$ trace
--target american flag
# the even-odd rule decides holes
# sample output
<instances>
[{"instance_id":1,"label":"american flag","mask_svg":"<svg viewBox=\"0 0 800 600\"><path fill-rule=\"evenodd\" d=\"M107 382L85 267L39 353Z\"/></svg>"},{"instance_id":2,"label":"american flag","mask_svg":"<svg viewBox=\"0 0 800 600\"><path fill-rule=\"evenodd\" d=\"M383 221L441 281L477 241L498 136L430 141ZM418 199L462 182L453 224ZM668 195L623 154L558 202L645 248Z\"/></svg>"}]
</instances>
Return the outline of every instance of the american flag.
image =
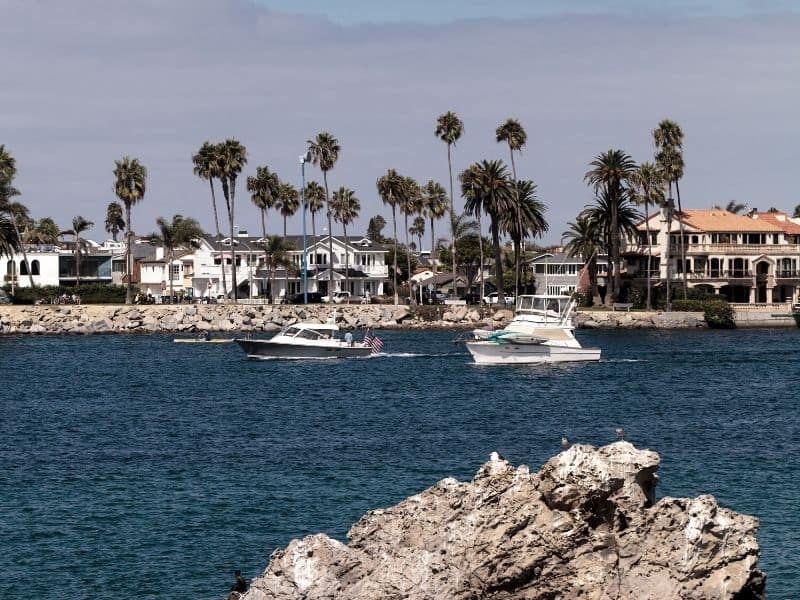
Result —
<instances>
[{"instance_id":1,"label":"american flag","mask_svg":"<svg viewBox=\"0 0 800 600\"><path fill-rule=\"evenodd\" d=\"M383 341L372 333L369 329L364 336L363 343L371 348L373 354L381 353L380 352L383 346Z\"/></svg>"}]
</instances>

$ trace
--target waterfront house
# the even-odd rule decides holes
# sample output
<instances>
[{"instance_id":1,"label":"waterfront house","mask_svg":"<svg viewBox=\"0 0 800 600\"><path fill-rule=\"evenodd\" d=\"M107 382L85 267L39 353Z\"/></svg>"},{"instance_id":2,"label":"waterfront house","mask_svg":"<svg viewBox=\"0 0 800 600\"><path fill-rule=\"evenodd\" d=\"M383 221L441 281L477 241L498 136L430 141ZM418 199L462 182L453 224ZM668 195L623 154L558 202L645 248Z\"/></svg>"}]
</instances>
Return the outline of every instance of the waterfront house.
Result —
<instances>
[{"instance_id":1,"label":"waterfront house","mask_svg":"<svg viewBox=\"0 0 800 600\"><path fill-rule=\"evenodd\" d=\"M586 259L581 256L571 256L561 251L556 251L536 255L528 261L535 275L534 288L534 293L538 294L559 295L570 295L577 290L581 269L585 266ZM606 255L602 255L596 258L598 287L604 287L607 275L608 263Z\"/></svg>"},{"instance_id":2,"label":"waterfront house","mask_svg":"<svg viewBox=\"0 0 800 600\"><path fill-rule=\"evenodd\" d=\"M676 287L680 286L685 270L688 286L722 296L734 303L789 303L797 301L800 284L800 222L781 212L761 213L754 211L747 215L740 215L717 208L705 210L687 208L681 215L676 211L671 215L665 210L655 213L648 222L642 221L637 227L638 239L629 239L625 252L626 273L640 284L649 277L654 285L663 286L666 280L666 256L671 268L671 277ZM685 265L681 259L679 218L684 222ZM650 273L646 268L648 252L652 254ZM649 225L650 239L646 238Z\"/></svg>"}]
</instances>

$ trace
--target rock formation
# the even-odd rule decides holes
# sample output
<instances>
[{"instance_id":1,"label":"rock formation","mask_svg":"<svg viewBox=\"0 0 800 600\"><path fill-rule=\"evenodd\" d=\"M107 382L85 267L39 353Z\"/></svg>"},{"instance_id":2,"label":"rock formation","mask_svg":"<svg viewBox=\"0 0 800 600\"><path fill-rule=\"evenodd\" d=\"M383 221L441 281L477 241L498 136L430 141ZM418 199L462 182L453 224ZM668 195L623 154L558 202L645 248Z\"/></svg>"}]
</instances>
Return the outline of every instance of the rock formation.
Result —
<instances>
[{"instance_id":1,"label":"rock formation","mask_svg":"<svg viewBox=\"0 0 800 600\"><path fill-rule=\"evenodd\" d=\"M253 581L243 600L335 599L339 600L410 599L613 599L764 599L765 577L757 568L759 549L756 539L757 519L718 506L712 495L692 499L664 498L654 501L659 455L621 441L599 448L576 444L549 460L536 475L524 465L515 468L495 453L468 484L449 478L391 508L369 512L349 530L347 545L321 534L294 540L284 549L275 551L265 572Z\"/></svg>"}]
</instances>

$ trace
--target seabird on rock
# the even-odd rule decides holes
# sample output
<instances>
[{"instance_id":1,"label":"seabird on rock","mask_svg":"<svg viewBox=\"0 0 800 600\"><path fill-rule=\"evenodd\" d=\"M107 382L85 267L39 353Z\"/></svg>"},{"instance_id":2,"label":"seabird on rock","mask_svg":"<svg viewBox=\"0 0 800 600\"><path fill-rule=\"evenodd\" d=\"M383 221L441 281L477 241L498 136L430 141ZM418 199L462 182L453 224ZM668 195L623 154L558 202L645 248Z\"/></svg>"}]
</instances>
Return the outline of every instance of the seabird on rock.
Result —
<instances>
[{"instance_id":1,"label":"seabird on rock","mask_svg":"<svg viewBox=\"0 0 800 600\"><path fill-rule=\"evenodd\" d=\"M624 440L625 432L625 431L624 427L620 426L615 429L618 441L620 441Z\"/></svg>"},{"instance_id":2,"label":"seabird on rock","mask_svg":"<svg viewBox=\"0 0 800 600\"><path fill-rule=\"evenodd\" d=\"M561 447L565 450L569 449L571 446L571 444L569 440L566 436L562 436L561 441Z\"/></svg>"}]
</instances>

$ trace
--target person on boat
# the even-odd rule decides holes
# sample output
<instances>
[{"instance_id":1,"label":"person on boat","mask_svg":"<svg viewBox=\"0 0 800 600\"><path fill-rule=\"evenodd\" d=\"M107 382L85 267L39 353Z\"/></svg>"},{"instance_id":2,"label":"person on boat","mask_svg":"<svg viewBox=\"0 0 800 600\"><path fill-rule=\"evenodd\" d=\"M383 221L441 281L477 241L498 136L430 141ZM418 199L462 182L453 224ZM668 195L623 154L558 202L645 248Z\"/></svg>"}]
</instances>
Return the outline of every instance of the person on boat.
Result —
<instances>
[{"instance_id":1,"label":"person on boat","mask_svg":"<svg viewBox=\"0 0 800 600\"><path fill-rule=\"evenodd\" d=\"M347 346L353 346L353 337L352 333L348 331L345 335L345 341Z\"/></svg>"}]
</instances>

